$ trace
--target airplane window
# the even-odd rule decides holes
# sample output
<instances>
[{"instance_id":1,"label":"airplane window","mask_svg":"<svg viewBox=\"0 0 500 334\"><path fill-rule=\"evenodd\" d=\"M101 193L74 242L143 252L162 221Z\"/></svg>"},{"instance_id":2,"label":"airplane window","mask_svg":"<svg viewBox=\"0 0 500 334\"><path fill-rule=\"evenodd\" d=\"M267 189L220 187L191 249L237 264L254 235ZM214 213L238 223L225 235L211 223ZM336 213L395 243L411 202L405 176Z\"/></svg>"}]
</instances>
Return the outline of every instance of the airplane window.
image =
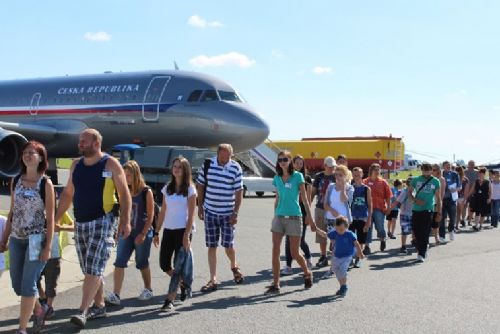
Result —
<instances>
[{"instance_id":1,"label":"airplane window","mask_svg":"<svg viewBox=\"0 0 500 334\"><path fill-rule=\"evenodd\" d=\"M194 90L189 96L187 100L187 102L198 102L199 99L202 93L202 90Z\"/></svg>"},{"instance_id":2,"label":"airplane window","mask_svg":"<svg viewBox=\"0 0 500 334\"><path fill-rule=\"evenodd\" d=\"M219 101L219 98L217 92L214 90L206 90L203 95L201 99L201 102L218 101Z\"/></svg>"},{"instance_id":3,"label":"airplane window","mask_svg":"<svg viewBox=\"0 0 500 334\"><path fill-rule=\"evenodd\" d=\"M221 91L219 90L218 92L220 97L222 101L237 102L243 102L236 92L232 91Z\"/></svg>"}]
</instances>

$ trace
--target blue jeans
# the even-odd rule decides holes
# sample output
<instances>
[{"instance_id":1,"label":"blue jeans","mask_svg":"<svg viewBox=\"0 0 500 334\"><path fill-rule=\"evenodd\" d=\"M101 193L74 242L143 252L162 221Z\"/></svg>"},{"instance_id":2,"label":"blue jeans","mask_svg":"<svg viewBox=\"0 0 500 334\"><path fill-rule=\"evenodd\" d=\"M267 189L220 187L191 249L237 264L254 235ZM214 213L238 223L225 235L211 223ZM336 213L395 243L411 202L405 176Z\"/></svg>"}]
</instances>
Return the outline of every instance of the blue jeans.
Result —
<instances>
[{"instance_id":1,"label":"blue jeans","mask_svg":"<svg viewBox=\"0 0 500 334\"><path fill-rule=\"evenodd\" d=\"M446 219L449 218L448 228L448 232L453 232L455 229L457 209L457 203L450 198L448 198L443 200L442 211L442 219L440 223L439 230L439 236L444 239L446 235Z\"/></svg>"},{"instance_id":2,"label":"blue jeans","mask_svg":"<svg viewBox=\"0 0 500 334\"><path fill-rule=\"evenodd\" d=\"M378 209L374 209L372 215L372 224L368 232L367 239L367 244L370 244L372 241L372 236L373 226L374 224L376 231L377 229L377 237L382 240L385 240L386 236L385 225L384 227L385 218L385 214L382 210Z\"/></svg>"},{"instance_id":3,"label":"blue jeans","mask_svg":"<svg viewBox=\"0 0 500 334\"><path fill-rule=\"evenodd\" d=\"M38 296L37 282L39 279L46 263L39 260L33 261L29 260L29 239L18 239L12 236L10 237L9 246L10 274L13 288L16 294L16 295L24 297L33 297Z\"/></svg>"},{"instance_id":4,"label":"blue jeans","mask_svg":"<svg viewBox=\"0 0 500 334\"><path fill-rule=\"evenodd\" d=\"M133 251L135 250L135 256L136 268L140 270L145 269L149 267L149 260L151 247L153 236L153 230L150 230L147 234L145 239L143 243L139 245L135 245L135 239L139 233L133 229L129 236L125 239L120 236L117 247L117 254L114 266L118 268L127 268L127 264L131 256Z\"/></svg>"},{"instance_id":5,"label":"blue jeans","mask_svg":"<svg viewBox=\"0 0 500 334\"><path fill-rule=\"evenodd\" d=\"M498 223L500 215L500 199L496 199L498 200L492 200L491 203L491 225L496 227L497 225L498 227Z\"/></svg>"}]
</instances>

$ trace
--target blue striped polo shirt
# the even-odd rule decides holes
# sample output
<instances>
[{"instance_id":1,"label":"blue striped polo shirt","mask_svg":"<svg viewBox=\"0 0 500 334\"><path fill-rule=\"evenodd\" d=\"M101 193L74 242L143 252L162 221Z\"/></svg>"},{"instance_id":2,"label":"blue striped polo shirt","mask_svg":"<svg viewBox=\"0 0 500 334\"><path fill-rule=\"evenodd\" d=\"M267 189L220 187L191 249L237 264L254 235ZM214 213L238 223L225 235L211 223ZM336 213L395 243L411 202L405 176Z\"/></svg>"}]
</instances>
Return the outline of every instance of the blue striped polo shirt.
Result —
<instances>
[{"instance_id":1,"label":"blue striped polo shirt","mask_svg":"<svg viewBox=\"0 0 500 334\"><path fill-rule=\"evenodd\" d=\"M224 166L218 164L217 157L213 157L206 177L204 174L204 169L202 165L198 173L197 183L201 185L205 185L205 178L208 178L208 187L205 196L204 209L212 213L219 215L229 215L234 212L235 200L235 192L243 189L242 171L241 166L236 162L231 160Z\"/></svg>"}]
</instances>

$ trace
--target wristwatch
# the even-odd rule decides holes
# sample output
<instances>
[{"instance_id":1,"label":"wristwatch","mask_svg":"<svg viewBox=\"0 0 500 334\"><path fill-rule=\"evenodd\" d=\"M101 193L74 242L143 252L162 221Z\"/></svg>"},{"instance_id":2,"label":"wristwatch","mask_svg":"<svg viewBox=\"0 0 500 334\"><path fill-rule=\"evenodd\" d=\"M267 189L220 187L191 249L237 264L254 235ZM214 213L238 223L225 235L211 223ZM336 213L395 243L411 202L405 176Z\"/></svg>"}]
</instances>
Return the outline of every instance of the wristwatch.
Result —
<instances>
[{"instance_id":1,"label":"wristwatch","mask_svg":"<svg viewBox=\"0 0 500 334\"><path fill-rule=\"evenodd\" d=\"M153 236L159 236L159 233L156 231L154 231L153 234Z\"/></svg>"}]
</instances>

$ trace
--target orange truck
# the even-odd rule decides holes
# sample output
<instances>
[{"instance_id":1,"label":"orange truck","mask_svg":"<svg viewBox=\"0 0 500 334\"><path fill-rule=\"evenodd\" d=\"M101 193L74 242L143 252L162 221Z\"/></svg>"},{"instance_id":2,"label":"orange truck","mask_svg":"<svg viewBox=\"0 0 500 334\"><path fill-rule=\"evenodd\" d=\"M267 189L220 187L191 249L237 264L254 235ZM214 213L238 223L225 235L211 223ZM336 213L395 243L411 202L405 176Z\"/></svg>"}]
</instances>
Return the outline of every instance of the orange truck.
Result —
<instances>
[{"instance_id":1,"label":"orange truck","mask_svg":"<svg viewBox=\"0 0 500 334\"><path fill-rule=\"evenodd\" d=\"M383 169L391 171L402 168L404 161L404 144L401 138L389 136L385 137L373 136L375 137L346 137L324 138L305 138L301 140L291 141L283 141L279 140L265 143L275 149L286 150L290 151L292 155L299 154L305 158L306 166L310 172L316 172L323 169L323 161L326 156L332 156L336 159L338 155L343 154L347 156L349 168L360 167L366 172L372 163L379 163Z\"/></svg>"}]
</instances>

